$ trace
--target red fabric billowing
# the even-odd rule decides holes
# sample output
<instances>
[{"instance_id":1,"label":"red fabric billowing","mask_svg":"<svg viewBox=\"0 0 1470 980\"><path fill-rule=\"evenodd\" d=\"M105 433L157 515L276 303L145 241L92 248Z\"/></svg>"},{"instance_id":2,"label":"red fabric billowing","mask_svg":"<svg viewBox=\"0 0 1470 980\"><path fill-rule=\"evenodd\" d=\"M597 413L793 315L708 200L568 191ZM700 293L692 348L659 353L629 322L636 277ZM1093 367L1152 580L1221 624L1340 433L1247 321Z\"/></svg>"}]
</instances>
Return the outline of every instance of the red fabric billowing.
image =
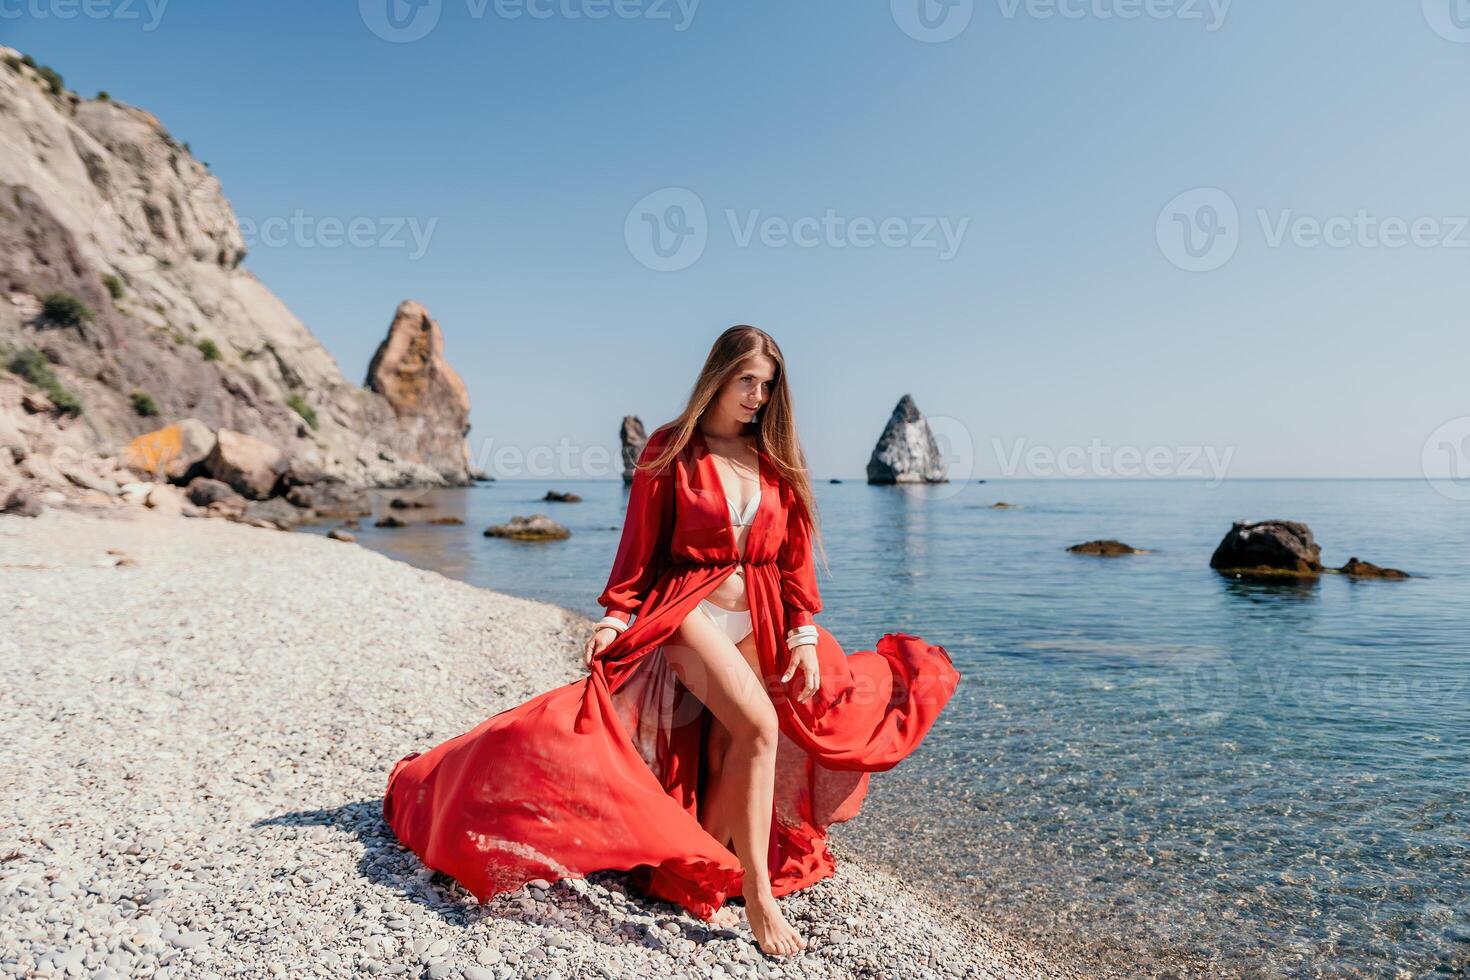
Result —
<instances>
[{"instance_id":1,"label":"red fabric billowing","mask_svg":"<svg viewBox=\"0 0 1470 980\"><path fill-rule=\"evenodd\" d=\"M846 654L831 634L817 624L821 689L805 703L794 702L802 678L779 684L787 662L786 631L822 610L813 565L809 522L802 505L762 453L760 469L761 501L740 557L719 477L699 432L663 473L636 472L623 532L601 605L632 623L595 658L590 675L499 713L470 731L400 760L390 774L382 812L395 834L429 866L453 876L482 901L536 878L552 880L607 869L632 869L636 886L705 920L741 887L739 859L700 827L701 770L710 713L672 673L660 648L701 600L742 562L760 663L780 724L772 834L767 859L776 896L801 889L834 873L825 829L858 813L870 773L891 768L918 747L961 679L944 649L905 632L883 634L873 650ZM666 430L652 436L641 458L649 461L666 443Z\"/></svg>"}]
</instances>

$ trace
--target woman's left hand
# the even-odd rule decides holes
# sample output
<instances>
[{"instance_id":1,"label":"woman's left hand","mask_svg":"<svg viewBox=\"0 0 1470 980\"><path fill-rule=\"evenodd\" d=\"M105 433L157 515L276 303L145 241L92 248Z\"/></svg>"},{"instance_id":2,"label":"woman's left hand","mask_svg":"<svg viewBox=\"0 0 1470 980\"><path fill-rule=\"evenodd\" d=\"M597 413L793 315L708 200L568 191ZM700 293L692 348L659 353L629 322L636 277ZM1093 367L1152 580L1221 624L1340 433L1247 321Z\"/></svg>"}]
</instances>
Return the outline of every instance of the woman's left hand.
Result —
<instances>
[{"instance_id":1,"label":"woman's left hand","mask_svg":"<svg viewBox=\"0 0 1470 980\"><path fill-rule=\"evenodd\" d=\"M815 643L800 644L791 651L791 658L785 673L781 678L782 684L792 679L798 669L804 673L802 690L795 698L797 702L808 700L820 687L820 675Z\"/></svg>"}]
</instances>

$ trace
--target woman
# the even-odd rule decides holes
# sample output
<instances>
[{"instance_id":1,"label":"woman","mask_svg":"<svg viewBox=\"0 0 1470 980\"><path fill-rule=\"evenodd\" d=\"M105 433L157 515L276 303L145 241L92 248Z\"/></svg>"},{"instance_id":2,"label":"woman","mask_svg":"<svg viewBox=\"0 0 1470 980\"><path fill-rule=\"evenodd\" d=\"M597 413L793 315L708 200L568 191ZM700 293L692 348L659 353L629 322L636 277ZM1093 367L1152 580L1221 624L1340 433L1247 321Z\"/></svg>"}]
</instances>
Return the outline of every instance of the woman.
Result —
<instances>
[{"instance_id":1,"label":"woman","mask_svg":"<svg viewBox=\"0 0 1470 980\"><path fill-rule=\"evenodd\" d=\"M469 732L397 762L389 779L383 814L397 836L429 866L454 876L482 901L532 880L576 876L603 869L630 869L635 887L711 921L728 896L740 894L759 948L772 956L798 952L806 942L783 917L776 899L834 873L825 828L857 814L871 772L892 768L918 745L960 681L944 649L907 633L887 633L873 650L848 655L813 618L821 609L811 552L820 539L803 456L796 437L784 360L773 338L754 327L737 325L716 339L682 415L653 433L638 460L614 567L599 601L608 611L583 648L590 675L493 716Z\"/></svg>"}]
</instances>

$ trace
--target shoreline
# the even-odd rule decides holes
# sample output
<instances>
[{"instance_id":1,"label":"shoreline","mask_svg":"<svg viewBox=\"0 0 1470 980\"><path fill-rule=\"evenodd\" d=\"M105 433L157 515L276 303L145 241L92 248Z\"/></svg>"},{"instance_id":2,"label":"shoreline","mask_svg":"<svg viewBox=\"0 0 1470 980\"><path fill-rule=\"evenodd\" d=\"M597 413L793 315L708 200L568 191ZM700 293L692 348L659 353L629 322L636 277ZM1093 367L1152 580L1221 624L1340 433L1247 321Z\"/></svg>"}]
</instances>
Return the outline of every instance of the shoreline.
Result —
<instances>
[{"instance_id":1,"label":"shoreline","mask_svg":"<svg viewBox=\"0 0 1470 980\"><path fill-rule=\"evenodd\" d=\"M778 959L760 954L743 922L736 930L713 929L672 906L628 894L617 871L501 895L484 907L401 847L381 819L381 798L394 760L470 729L486 717L583 675L577 650L589 618L563 607L495 592L328 538L128 508L99 514L54 509L35 519L0 516L1 663L11 678L3 733L15 750L5 772L20 820L0 833L0 966L17 973L43 965L106 976L166 968L156 976L275 975L309 964L334 972L447 977L667 975L793 977L862 976L1066 977L1083 975L1020 939L1002 935L898 875L860 862L834 839L837 874L781 902L812 945L800 956Z\"/></svg>"}]
</instances>

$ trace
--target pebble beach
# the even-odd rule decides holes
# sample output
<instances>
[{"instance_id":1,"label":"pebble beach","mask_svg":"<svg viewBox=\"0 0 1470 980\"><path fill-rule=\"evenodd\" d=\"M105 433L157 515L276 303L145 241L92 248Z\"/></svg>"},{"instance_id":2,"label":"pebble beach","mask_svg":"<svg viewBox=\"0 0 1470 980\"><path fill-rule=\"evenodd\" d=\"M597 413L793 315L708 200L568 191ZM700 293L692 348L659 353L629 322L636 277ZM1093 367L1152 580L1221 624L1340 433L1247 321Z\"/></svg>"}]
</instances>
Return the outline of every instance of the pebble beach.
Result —
<instances>
[{"instance_id":1,"label":"pebble beach","mask_svg":"<svg viewBox=\"0 0 1470 980\"><path fill-rule=\"evenodd\" d=\"M15 976L270 977L380 975L486 980L516 977L1072 977L1079 972L883 870L866 866L834 840L838 874L781 902L810 945L801 955L777 959L761 955L745 922L723 930L631 892L619 871L528 886L484 905L401 847L380 817L386 777L396 759L467 730L494 713L583 675L578 651L590 623L570 610L474 587L323 537L121 507L92 513L51 509L36 519L0 516L0 664L9 680L0 696L5 818L0 821L0 972Z\"/></svg>"}]
</instances>

